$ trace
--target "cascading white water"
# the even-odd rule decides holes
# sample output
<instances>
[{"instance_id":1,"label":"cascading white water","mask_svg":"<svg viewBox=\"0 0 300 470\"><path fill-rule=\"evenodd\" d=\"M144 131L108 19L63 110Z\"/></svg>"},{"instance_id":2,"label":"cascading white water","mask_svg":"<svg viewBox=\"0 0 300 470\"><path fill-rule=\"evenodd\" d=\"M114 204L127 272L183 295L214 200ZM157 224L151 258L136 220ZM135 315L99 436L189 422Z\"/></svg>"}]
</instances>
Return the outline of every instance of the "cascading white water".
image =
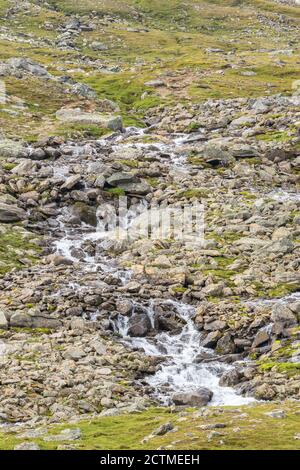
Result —
<instances>
[{"instance_id":1,"label":"cascading white water","mask_svg":"<svg viewBox=\"0 0 300 470\"><path fill-rule=\"evenodd\" d=\"M145 381L155 389L154 396L166 405L172 403L172 394L180 392L191 392L203 387L210 389L214 394L210 405L240 405L252 402L254 398L238 396L232 388L219 386L219 379L221 374L232 369L232 366L219 362L213 351L201 346L202 335L196 328L193 320L194 308L186 304L173 301L166 301L170 306L176 309L178 316L186 323L180 333L173 335L165 331L152 338L146 337L140 338L128 336L129 318L119 315L115 324L115 329L122 337L124 341L132 347L142 349L147 355L165 358L154 375L146 377ZM210 362L206 363L196 360L201 353L210 358ZM153 327L153 310L151 305L146 309Z\"/></svg>"},{"instance_id":2,"label":"cascading white water","mask_svg":"<svg viewBox=\"0 0 300 470\"><path fill-rule=\"evenodd\" d=\"M241 397L231 388L219 386L219 378L222 373L231 369L233 367L220 362L212 350L201 347L201 333L196 329L193 319L194 310L191 306L169 300L171 301L164 301L177 310L177 315L183 320L184 324L181 332L175 335L168 332L162 332L153 337L146 337L140 338L128 336L128 329L129 317L120 315L113 320L115 332L119 334L127 344L134 348L141 348L148 356L158 356L162 358L162 362L155 374L144 379L155 389L155 396L165 404L170 403L172 395L176 392L194 391L201 387L206 387L214 393L211 404L218 405L239 405L251 402L254 399ZM75 262L81 262L82 268L91 271L101 270L118 277L125 284L129 281L131 272L120 269L105 253L105 241L112 239L113 235L112 231L107 230L107 221L103 215L103 206L98 213L99 220L97 230L83 224L79 227L69 228L65 221L66 213L59 218L60 228L66 235L56 242L56 252ZM185 158L184 148L178 152L174 152L174 148L182 146L189 142L188 136L178 136L170 145L158 143L156 148L168 152L175 167L184 166ZM118 229L126 231L132 226L134 229L134 223L146 206L144 201L128 210ZM98 242L99 249L95 255L85 252L84 245L88 242ZM154 313L151 304L146 310L153 328L154 326ZM210 360L206 363L197 359L200 353L204 353ZM104 146L108 140L104 138L97 142ZM142 133L131 129L132 135L142 135ZM115 145L122 140L122 135L114 140ZM146 306L140 305L144 312ZM120 143L123 149L125 144ZM98 317L95 313L94 318ZM139 144L145 146L148 144Z\"/></svg>"}]
</instances>

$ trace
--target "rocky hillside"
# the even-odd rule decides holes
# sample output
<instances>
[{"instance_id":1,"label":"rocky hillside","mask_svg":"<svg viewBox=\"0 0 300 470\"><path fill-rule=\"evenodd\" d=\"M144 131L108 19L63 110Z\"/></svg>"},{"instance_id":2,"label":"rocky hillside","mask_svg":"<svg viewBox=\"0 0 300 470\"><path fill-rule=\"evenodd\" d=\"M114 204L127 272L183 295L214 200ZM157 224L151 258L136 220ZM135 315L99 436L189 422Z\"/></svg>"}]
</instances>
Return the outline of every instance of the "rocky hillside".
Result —
<instances>
[{"instance_id":1,"label":"rocky hillside","mask_svg":"<svg viewBox=\"0 0 300 470\"><path fill-rule=\"evenodd\" d=\"M299 449L300 347L300 129L299 38L300 9L295 2L258 0L238 1L199 0L39 1L0 0L0 449L221 449ZM157 218L149 225L149 207L178 209L198 203L204 204L205 239L188 240L176 237L176 222L163 234ZM127 197L125 216L119 209L119 197ZM115 213L120 217L120 228L110 227Z\"/></svg>"}]
</instances>

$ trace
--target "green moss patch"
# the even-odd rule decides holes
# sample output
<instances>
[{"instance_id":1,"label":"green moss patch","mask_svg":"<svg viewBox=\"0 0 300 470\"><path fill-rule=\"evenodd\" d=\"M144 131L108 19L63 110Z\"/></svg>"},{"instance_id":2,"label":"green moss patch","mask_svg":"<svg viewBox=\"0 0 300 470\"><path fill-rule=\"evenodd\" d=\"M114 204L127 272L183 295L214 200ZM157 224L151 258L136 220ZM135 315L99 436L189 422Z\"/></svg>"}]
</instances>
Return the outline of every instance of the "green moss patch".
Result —
<instances>
[{"instance_id":1,"label":"green moss patch","mask_svg":"<svg viewBox=\"0 0 300 470\"><path fill-rule=\"evenodd\" d=\"M32 240L37 237L26 232L20 227L1 224L0 227L0 275L2 275L14 268L18 268L19 269L29 264L34 264L38 259L41 248Z\"/></svg>"}]
</instances>

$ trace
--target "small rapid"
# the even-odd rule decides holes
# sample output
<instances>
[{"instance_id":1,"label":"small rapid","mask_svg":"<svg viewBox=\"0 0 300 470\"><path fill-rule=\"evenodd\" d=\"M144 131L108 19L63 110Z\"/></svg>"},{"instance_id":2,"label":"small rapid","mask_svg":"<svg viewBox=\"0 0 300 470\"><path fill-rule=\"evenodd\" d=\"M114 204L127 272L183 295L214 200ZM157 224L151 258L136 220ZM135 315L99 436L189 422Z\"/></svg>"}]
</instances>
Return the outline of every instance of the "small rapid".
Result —
<instances>
[{"instance_id":1,"label":"small rapid","mask_svg":"<svg viewBox=\"0 0 300 470\"><path fill-rule=\"evenodd\" d=\"M176 311L177 318L182 321L182 328L174 333L167 331L157 332L154 325L155 321L154 310L152 304L147 305L134 301L137 308L146 312L151 324L153 334L144 337L130 336L129 331L130 316L120 315L111 319L114 332L119 336L121 341L127 344L130 348L143 350L146 355L159 358L159 364L155 373L144 378L144 382L153 390L153 396L164 405L172 404L172 397L174 393L197 391L201 387L207 388L213 392L212 405L242 405L254 400L249 397L243 397L237 394L233 388L219 386L219 380L223 373L232 370L234 366L219 361L217 355L211 350L201 346L202 335L197 329L193 319L195 312L194 307L171 300L162 299L165 307ZM56 253L72 261L80 269L90 272L105 272L118 278L125 287L131 278L131 270L125 270L119 267L114 259L110 257L107 250L115 240L115 232L109 228L110 213L108 207L100 206L97 211L97 227L94 228L83 223L74 227L68 223L68 211L64 208L58 218L61 236L55 242ZM185 145L191 141L190 136L182 135L177 135L172 137L171 144L163 143L133 143L127 144L123 142L123 136L113 138L109 137L97 141L99 145L104 146L109 143L116 149L123 149L127 145L140 145L144 148L155 148L168 154L172 162L173 168L179 168L184 170L186 158ZM136 223L147 208L146 200L140 200L133 205L119 221L118 232L118 240L121 232L127 233L132 227L133 231ZM65 165L62 169L54 168L55 173L60 176L69 174ZM130 128L127 134L139 137L144 133ZM76 158L89 149L85 148L75 148ZM93 314L93 319L97 319L97 314ZM92 243L94 249L88 249Z\"/></svg>"},{"instance_id":2,"label":"small rapid","mask_svg":"<svg viewBox=\"0 0 300 470\"><path fill-rule=\"evenodd\" d=\"M155 374L145 378L145 382L151 386L154 391L153 395L164 405L170 405L172 401L172 395L176 393L196 392L201 387L207 388L213 392L213 397L209 405L240 405L252 402L252 398L239 396L232 388L219 386L220 375L233 369L233 366L219 362L217 357L213 351L201 346L202 334L196 329L193 317L195 312L193 306L169 300L166 305L176 309L178 315L185 323L180 333L174 334L167 332L158 333L154 338L149 337L137 338L128 336L128 317L119 315L114 324L115 330L131 348L142 349L146 355L158 357L163 360ZM151 305L146 310L152 324L154 326L154 315Z\"/></svg>"}]
</instances>

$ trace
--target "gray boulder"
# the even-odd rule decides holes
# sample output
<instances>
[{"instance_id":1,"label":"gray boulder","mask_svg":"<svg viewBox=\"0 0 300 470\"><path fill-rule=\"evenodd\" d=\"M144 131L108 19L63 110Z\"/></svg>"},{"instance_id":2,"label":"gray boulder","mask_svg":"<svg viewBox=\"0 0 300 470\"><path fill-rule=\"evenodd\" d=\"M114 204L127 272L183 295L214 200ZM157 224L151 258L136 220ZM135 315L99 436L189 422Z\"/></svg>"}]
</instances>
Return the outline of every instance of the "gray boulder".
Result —
<instances>
[{"instance_id":1,"label":"gray boulder","mask_svg":"<svg viewBox=\"0 0 300 470\"><path fill-rule=\"evenodd\" d=\"M25 211L17 206L0 203L0 222L3 223L9 223L18 222L26 219L27 215Z\"/></svg>"},{"instance_id":2,"label":"gray boulder","mask_svg":"<svg viewBox=\"0 0 300 470\"><path fill-rule=\"evenodd\" d=\"M297 319L296 314L293 313L286 305L282 304L278 304L276 305L275 305L272 312L271 319L275 324L280 324L284 327L288 327L293 326L297 324Z\"/></svg>"},{"instance_id":3,"label":"gray boulder","mask_svg":"<svg viewBox=\"0 0 300 470\"><path fill-rule=\"evenodd\" d=\"M16 312L11 316L10 321L10 327L15 327L42 328L57 329L61 326L61 322L59 320L42 314L32 313Z\"/></svg>"},{"instance_id":4,"label":"gray boulder","mask_svg":"<svg viewBox=\"0 0 300 470\"><path fill-rule=\"evenodd\" d=\"M97 224L96 208L81 202L76 202L72 208L72 214L76 217L77 217L83 222L89 225L96 226Z\"/></svg>"},{"instance_id":5,"label":"gray boulder","mask_svg":"<svg viewBox=\"0 0 300 470\"><path fill-rule=\"evenodd\" d=\"M44 67L30 59L22 58L12 58L7 61L7 65L8 65L12 72L17 71L26 72L38 77L49 78L51 76Z\"/></svg>"},{"instance_id":6,"label":"gray boulder","mask_svg":"<svg viewBox=\"0 0 300 470\"><path fill-rule=\"evenodd\" d=\"M92 113L82 111L80 108L74 108L70 109L66 108L63 108L56 112L56 118L60 121L64 123L71 123L85 125L97 125L101 128L105 128L109 129L113 131L118 131L123 129L122 117L118 116L114 116L96 112Z\"/></svg>"},{"instance_id":7,"label":"gray boulder","mask_svg":"<svg viewBox=\"0 0 300 470\"><path fill-rule=\"evenodd\" d=\"M206 348L214 348L216 345L218 340L220 339L221 335L220 331L213 331L209 333L204 340L201 345L202 346Z\"/></svg>"},{"instance_id":8,"label":"gray boulder","mask_svg":"<svg viewBox=\"0 0 300 470\"><path fill-rule=\"evenodd\" d=\"M172 398L175 405L188 406L203 406L210 402L213 396L213 392L207 388L201 387L195 391L191 392L186 392L178 393L174 394Z\"/></svg>"},{"instance_id":9,"label":"gray boulder","mask_svg":"<svg viewBox=\"0 0 300 470\"><path fill-rule=\"evenodd\" d=\"M131 317L129 321L129 325L128 334L133 337L143 337L147 335L151 329L151 322L147 314L136 314Z\"/></svg>"},{"instance_id":10,"label":"gray boulder","mask_svg":"<svg viewBox=\"0 0 300 470\"><path fill-rule=\"evenodd\" d=\"M261 346L270 341L270 335L267 329L261 329L256 335L252 344L252 348L256 348Z\"/></svg>"},{"instance_id":11,"label":"gray boulder","mask_svg":"<svg viewBox=\"0 0 300 470\"><path fill-rule=\"evenodd\" d=\"M18 142L8 139L0 139L0 156L7 158L17 158L26 157L27 155L26 149L23 147L22 143Z\"/></svg>"},{"instance_id":12,"label":"gray boulder","mask_svg":"<svg viewBox=\"0 0 300 470\"><path fill-rule=\"evenodd\" d=\"M216 350L219 354L230 354L234 353L236 348L231 335L230 333L225 333L225 335L220 338L217 343Z\"/></svg>"},{"instance_id":13,"label":"gray boulder","mask_svg":"<svg viewBox=\"0 0 300 470\"><path fill-rule=\"evenodd\" d=\"M151 192L152 190L151 186L134 175L127 173L121 172L117 172L107 179L107 184L113 187L117 187L123 189L127 193L135 195L145 195Z\"/></svg>"},{"instance_id":14,"label":"gray boulder","mask_svg":"<svg viewBox=\"0 0 300 470\"><path fill-rule=\"evenodd\" d=\"M219 383L220 386L231 387L235 386L236 385L240 382L242 375L242 374L235 369L227 371L221 376Z\"/></svg>"}]
</instances>

